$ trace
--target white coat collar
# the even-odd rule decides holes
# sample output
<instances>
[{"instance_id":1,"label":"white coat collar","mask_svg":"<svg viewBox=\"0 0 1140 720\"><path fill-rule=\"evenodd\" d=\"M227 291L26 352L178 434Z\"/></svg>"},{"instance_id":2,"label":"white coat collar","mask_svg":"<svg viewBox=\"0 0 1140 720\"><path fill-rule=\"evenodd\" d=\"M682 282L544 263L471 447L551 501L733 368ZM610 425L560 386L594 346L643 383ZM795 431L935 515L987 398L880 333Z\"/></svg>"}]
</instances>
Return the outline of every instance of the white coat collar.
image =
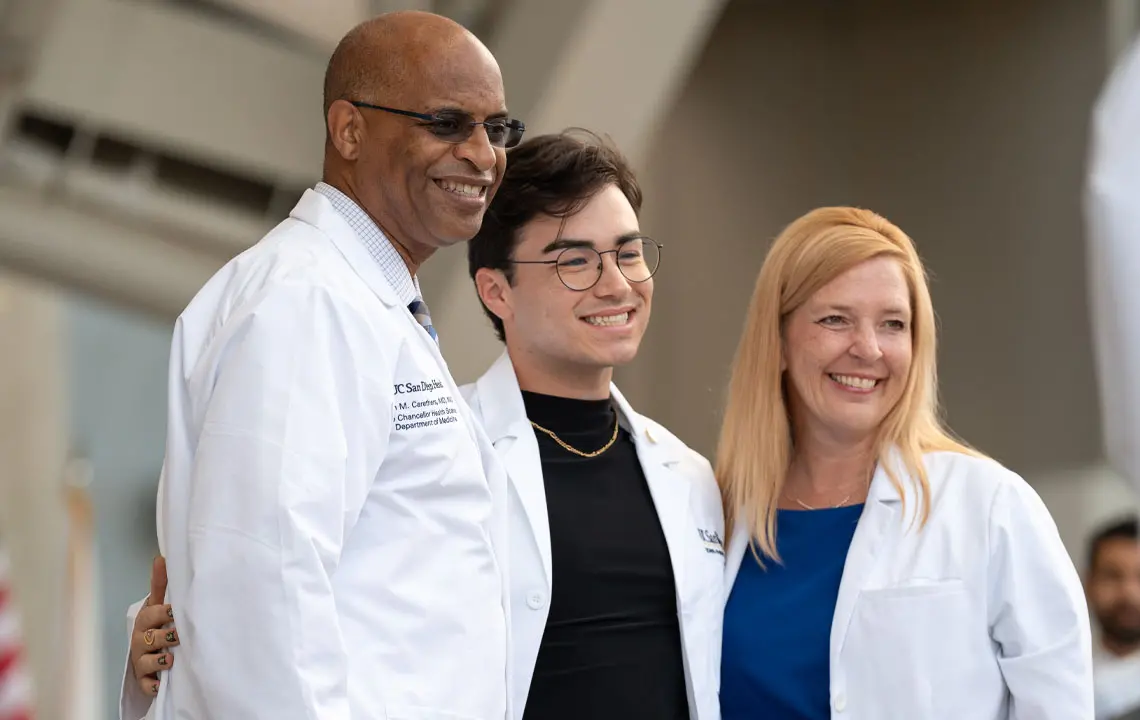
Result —
<instances>
[{"instance_id":1,"label":"white coat collar","mask_svg":"<svg viewBox=\"0 0 1140 720\"><path fill-rule=\"evenodd\" d=\"M483 428L503 460L512 486L523 508L539 549L548 585L552 580L549 523L544 485L537 441L528 419L518 381L508 354L504 352L475 383ZM682 581L685 533L688 527L688 507L691 483L672 468L681 461L684 448L680 442L634 410L615 385L611 383L610 390L612 401L634 440L638 456L663 528L673 565L675 581L679 586Z\"/></svg>"},{"instance_id":2,"label":"white coat collar","mask_svg":"<svg viewBox=\"0 0 1140 720\"><path fill-rule=\"evenodd\" d=\"M482 425L497 454L501 457L511 486L520 503L537 545L547 586L551 585L552 577L549 522L537 440L527 418L524 403L515 372L508 355L505 351L475 383Z\"/></svg>"},{"instance_id":3,"label":"white coat collar","mask_svg":"<svg viewBox=\"0 0 1140 720\"><path fill-rule=\"evenodd\" d=\"M307 189L290 214L291 218L312 226L331 239L334 244L355 271L386 306L391 307L400 303L395 291L385 277L381 269L350 225L326 197L311 189Z\"/></svg>"},{"instance_id":4,"label":"white coat collar","mask_svg":"<svg viewBox=\"0 0 1140 720\"><path fill-rule=\"evenodd\" d=\"M520 388L509 355L504 351L483 375L479 377L475 384L481 410L481 418L482 424L490 440L495 443L507 438L517 438L526 433L531 433Z\"/></svg>"}]
</instances>

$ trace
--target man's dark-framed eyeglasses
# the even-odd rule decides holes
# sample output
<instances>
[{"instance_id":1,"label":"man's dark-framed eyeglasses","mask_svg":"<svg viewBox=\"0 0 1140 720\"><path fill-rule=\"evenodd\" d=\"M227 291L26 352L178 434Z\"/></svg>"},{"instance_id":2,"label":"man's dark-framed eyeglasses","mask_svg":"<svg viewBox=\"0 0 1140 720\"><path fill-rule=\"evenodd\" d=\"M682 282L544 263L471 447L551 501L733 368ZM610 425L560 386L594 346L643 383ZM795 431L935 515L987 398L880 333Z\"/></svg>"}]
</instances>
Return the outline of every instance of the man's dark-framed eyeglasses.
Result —
<instances>
[{"instance_id":1,"label":"man's dark-framed eyeglasses","mask_svg":"<svg viewBox=\"0 0 1140 720\"><path fill-rule=\"evenodd\" d=\"M588 245L576 245L564 248L553 260L511 260L511 264L537 264L554 265L560 281L570 290L585 291L593 287L601 278L603 270L603 256L613 254L617 268L628 281L635 283L646 282L655 275L660 263L662 245L647 236L637 236L623 240L618 247L611 250L599 251Z\"/></svg>"},{"instance_id":2,"label":"man's dark-framed eyeglasses","mask_svg":"<svg viewBox=\"0 0 1140 720\"><path fill-rule=\"evenodd\" d=\"M519 144L525 131L525 125L522 121L506 118L493 118L479 122L469 113L458 110L449 110L428 114L398 109L357 101L349 101L354 107L372 109L417 119L421 121L421 125L442 141L455 144L464 142L470 138L476 127L481 125L485 128L491 146L503 148L512 148Z\"/></svg>"}]
</instances>

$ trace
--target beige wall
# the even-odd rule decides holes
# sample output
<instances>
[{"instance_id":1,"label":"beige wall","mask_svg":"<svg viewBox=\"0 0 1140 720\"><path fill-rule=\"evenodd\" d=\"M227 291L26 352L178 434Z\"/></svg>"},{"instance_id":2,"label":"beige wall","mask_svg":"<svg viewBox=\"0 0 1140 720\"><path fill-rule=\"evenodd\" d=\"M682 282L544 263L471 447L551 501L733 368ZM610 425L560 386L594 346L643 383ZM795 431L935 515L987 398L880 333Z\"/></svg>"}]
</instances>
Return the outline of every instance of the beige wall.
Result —
<instances>
[{"instance_id":1,"label":"beige wall","mask_svg":"<svg viewBox=\"0 0 1140 720\"><path fill-rule=\"evenodd\" d=\"M813 206L842 203L873 207L897 222L914 237L934 276L933 291L942 326L942 387L950 421L957 432L1026 475L1090 466L1100 453L1084 286L1080 190L1088 113L1105 73L1105 24L1101 4L1056 0L1009 0L998 5L980 0L936 4L889 2L736 2L730 3L684 93L660 129L645 176L648 198L643 225L666 245L652 328L637 364L620 372L622 385L638 404L706 455L713 451L724 384L751 288L769 242L782 226Z\"/></svg>"},{"instance_id":2,"label":"beige wall","mask_svg":"<svg viewBox=\"0 0 1140 720\"><path fill-rule=\"evenodd\" d=\"M0 460L0 529L13 565L15 595L21 611L30 664L39 688L38 717L59 718L59 693L51 690L52 684L66 669L66 654L61 654L65 565L66 519L63 498L63 482L67 450L67 421L63 319L58 296L48 288L0 272Z\"/></svg>"}]
</instances>

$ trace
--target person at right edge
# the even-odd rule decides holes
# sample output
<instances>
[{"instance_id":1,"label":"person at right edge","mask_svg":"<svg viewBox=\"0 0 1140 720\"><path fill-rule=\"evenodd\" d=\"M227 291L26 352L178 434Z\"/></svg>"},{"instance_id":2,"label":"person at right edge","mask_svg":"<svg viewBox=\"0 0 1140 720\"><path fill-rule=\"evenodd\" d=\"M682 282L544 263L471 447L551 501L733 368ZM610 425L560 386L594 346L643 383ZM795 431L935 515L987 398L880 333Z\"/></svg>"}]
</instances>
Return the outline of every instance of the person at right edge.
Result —
<instances>
[{"instance_id":1,"label":"person at right edge","mask_svg":"<svg viewBox=\"0 0 1140 720\"><path fill-rule=\"evenodd\" d=\"M1099 633L1094 650L1094 673L1096 693L1096 720L1140 720L1140 541L1137 518L1134 514L1105 525L1094 534L1089 545L1086 576L1086 588L1090 609L1097 622Z\"/></svg>"},{"instance_id":2,"label":"person at right edge","mask_svg":"<svg viewBox=\"0 0 1140 720\"><path fill-rule=\"evenodd\" d=\"M935 317L922 263L908 235L876 213L854 208L821 208L801 217L784 230L771 247L756 283L733 369L715 469L725 497L727 602L724 620L720 703L723 720L1089 720L1094 716L1090 622L1080 580L1043 501L1021 477L948 435L937 417Z\"/></svg>"}]
</instances>

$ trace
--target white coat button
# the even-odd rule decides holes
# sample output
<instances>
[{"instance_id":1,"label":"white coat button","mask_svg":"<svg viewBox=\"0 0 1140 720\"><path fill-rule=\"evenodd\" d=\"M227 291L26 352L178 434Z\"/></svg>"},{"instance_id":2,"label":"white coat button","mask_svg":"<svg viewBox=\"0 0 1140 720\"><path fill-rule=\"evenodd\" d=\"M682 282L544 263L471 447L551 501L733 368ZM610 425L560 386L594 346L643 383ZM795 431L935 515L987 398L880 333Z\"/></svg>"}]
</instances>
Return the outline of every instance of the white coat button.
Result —
<instances>
[{"instance_id":1,"label":"white coat button","mask_svg":"<svg viewBox=\"0 0 1140 720\"><path fill-rule=\"evenodd\" d=\"M846 699L844 694L841 693L836 695L833 702L833 706L835 711L841 713L845 711L846 705Z\"/></svg>"},{"instance_id":2,"label":"white coat button","mask_svg":"<svg viewBox=\"0 0 1140 720\"><path fill-rule=\"evenodd\" d=\"M545 605L546 600L545 593L534 591L527 594L527 603L530 608L534 610L542 609Z\"/></svg>"}]
</instances>

